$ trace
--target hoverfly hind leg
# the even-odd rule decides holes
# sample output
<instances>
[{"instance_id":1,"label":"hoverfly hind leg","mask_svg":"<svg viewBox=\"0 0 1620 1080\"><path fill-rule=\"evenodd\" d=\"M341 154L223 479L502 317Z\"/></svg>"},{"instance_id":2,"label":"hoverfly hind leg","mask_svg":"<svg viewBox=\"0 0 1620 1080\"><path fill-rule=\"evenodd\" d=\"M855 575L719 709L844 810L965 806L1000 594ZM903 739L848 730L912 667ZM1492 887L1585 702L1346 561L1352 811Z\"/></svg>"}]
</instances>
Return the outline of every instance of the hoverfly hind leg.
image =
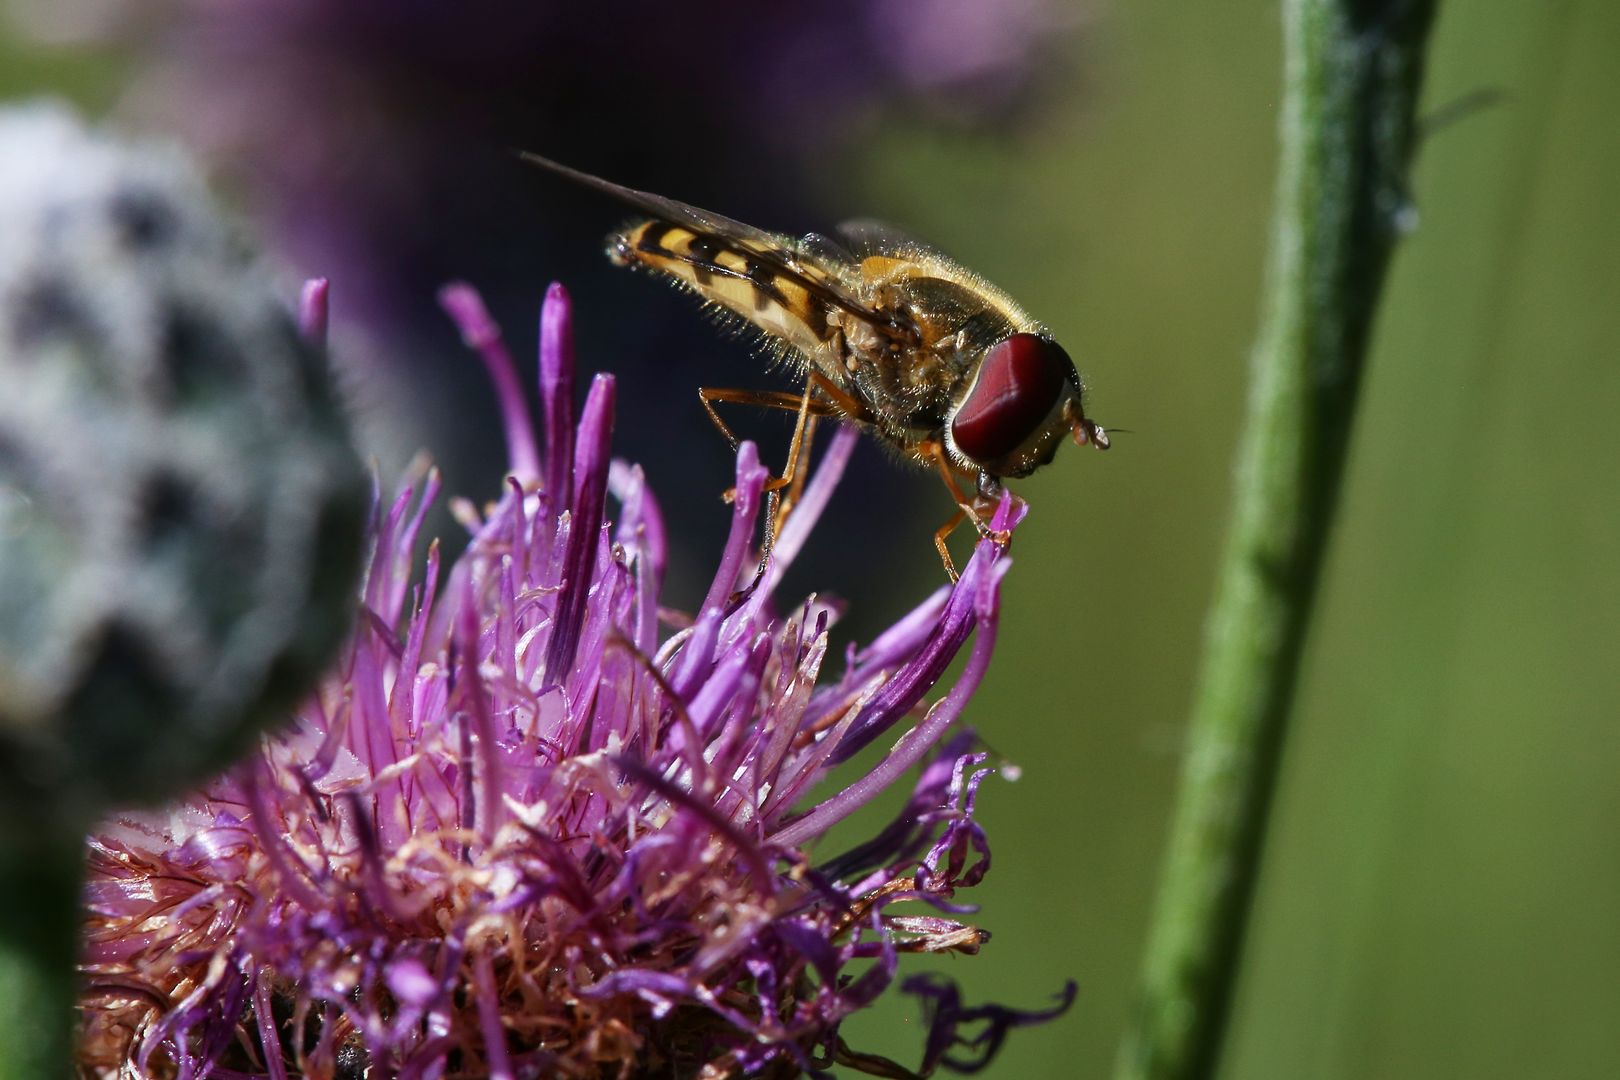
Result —
<instances>
[{"instance_id":1,"label":"hoverfly hind leg","mask_svg":"<svg viewBox=\"0 0 1620 1080\"><path fill-rule=\"evenodd\" d=\"M741 401L746 400L742 395L767 395L772 392L749 391L719 388L700 387L698 391L700 400L710 420L735 453L740 442L713 406L716 401Z\"/></svg>"},{"instance_id":2,"label":"hoverfly hind leg","mask_svg":"<svg viewBox=\"0 0 1620 1080\"><path fill-rule=\"evenodd\" d=\"M799 407L799 395L780 392L727 388L700 387L698 393L704 409L710 420L734 453L739 449L740 440L720 416L714 403L721 402L751 405L761 408L798 411ZM730 504L735 500L735 488L728 488L722 495L723 502ZM767 481L767 490L774 490Z\"/></svg>"},{"instance_id":3,"label":"hoverfly hind leg","mask_svg":"<svg viewBox=\"0 0 1620 1080\"><path fill-rule=\"evenodd\" d=\"M769 491L766 496L764 534L760 550L760 556L754 573L748 585L730 594L726 610L728 615L746 602L765 579L777 535L780 531L779 515L785 521L786 511L779 511L780 496L777 491Z\"/></svg>"},{"instance_id":4,"label":"hoverfly hind leg","mask_svg":"<svg viewBox=\"0 0 1620 1080\"><path fill-rule=\"evenodd\" d=\"M699 387L699 396L706 413L734 452L740 444L740 440L720 416L714 404L723 402L779 411L792 411L798 414L786 466L781 476L768 479L765 486L767 492L789 487L795 494L803 482L795 483L800 471L798 467L808 444L806 436L811 420L824 416L839 415L836 407L813 396L811 386L807 385L802 393L727 388ZM734 500L735 490L729 488L722 498L728 503Z\"/></svg>"},{"instance_id":5,"label":"hoverfly hind leg","mask_svg":"<svg viewBox=\"0 0 1620 1080\"><path fill-rule=\"evenodd\" d=\"M807 383L799 397L795 426L789 449L787 461L782 475L767 481L765 490L773 492L786 488L795 493L802 485L795 482L798 476L801 457L807 450L809 439L806 431L813 434L813 427L808 423L811 419L812 384Z\"/></svg>"}]
</instances>

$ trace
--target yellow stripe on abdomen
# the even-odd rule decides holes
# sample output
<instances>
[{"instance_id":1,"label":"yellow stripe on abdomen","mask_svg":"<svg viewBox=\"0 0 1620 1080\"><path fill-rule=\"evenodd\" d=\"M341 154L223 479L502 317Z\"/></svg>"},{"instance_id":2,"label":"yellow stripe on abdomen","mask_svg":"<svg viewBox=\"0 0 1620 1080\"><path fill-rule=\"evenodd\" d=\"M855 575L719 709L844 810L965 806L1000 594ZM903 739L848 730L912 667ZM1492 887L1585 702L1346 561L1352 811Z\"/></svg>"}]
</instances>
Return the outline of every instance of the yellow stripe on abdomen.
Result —
<instances>
[{"instance_id":1,"label":"yellow stripe on abdomen","mask_svg":"<svg viewBox=\"0 0 1620 1080\"><path fill-rule=\"evenodd\" d=\"M824 307L802 280L776 269L784 261L781 255L734 246L723 237L652 219L610 238L608 253L616 265L641 265L685 284L704 299L723 307L766 333L806 352L812 352L829 337Z\"/></svg>"}]
</instances>

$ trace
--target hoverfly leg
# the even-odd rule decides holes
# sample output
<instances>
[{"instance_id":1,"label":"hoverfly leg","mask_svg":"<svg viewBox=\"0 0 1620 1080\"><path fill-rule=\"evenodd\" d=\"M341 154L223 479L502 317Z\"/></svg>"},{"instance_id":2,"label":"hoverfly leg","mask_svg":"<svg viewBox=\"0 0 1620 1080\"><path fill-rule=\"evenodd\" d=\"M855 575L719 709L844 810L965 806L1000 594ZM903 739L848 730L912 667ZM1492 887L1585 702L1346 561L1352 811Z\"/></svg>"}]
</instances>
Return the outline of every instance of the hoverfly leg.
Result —
<instances>
[{"instance_id":1,"label":"hoverfly leg","mask_svg":"<svg viewBox=\"0 0 1620 1080\"><path fill-rule=\"evenodd\" d=\"M777 525L779 529L784 525L790 512L799 499L809 474L808 462L818 419L824 417L834 417L867 424L875 422L872 414L861 402L844 391L819 371L812 368L807 371L807 380L803 401L805 412L801 413L802 437L796 428L796 447L791 449L788 466L778 484L789 487Z\"/></svg>"},{"instance_id":2,"label":"hoverfly leg","mask_svg":"<svg viewBox=\"0 0 1620 1080\"><path fill-rule=\"evenodd\" d=\"M806 436L806 428L811 415L812 393L813 382L807 382L799 398L794 432L790 444L786 465L781 476L767 480L765 490L772 492L785 488L791 488L795 480L802 450L807 445Z\"/></svg>"},{"instance_id":3,"label":"hoverfly leg","mask_svg":"<svg viewBox=\"0 0 1620 1080\"><path fill-rule=\"evenodd\" d=\"M786 511L779 511L780 499L778 492L772 491L767 493L764 521L764 534L755 573L747 586L730 594L728 598L727 613L735 610L748 600L765 578L776 537L780 530L779 517L785 521Z\"/></svg>"},{"instance_id":4,"label":"hoverfly leg","mask_svg":"<svg viewBox=\"0 0 1620 1080\"><path fill-rule=\"evenodd\" d=\"M989 527L983 518L993 516L1004 494L1008 494L1016 505L1023 506L1024 502L1018 495L1009 493L999 479L981 470L978 475L969 516L977 527L982 537L993 540L998 546L1005 548L1010 545L1011 533L1007 530L997 530Z\"/></svg>"},{"instance_id":5,"label":"hoverfly leg","mask_svg":"<svg viewBox=\"0 0 1620 1080\"><path fill-rule=\"evenodd\" d=\"M789 516L797 504L801 496L810 471L809 466L818 417L812 414L808 419L797 465L793 468L791 482L783 492L774 522L775 531L780 532L785 525Z\"/></svg>"},{"instance_id":6,"label":"hoverfly leg","mask_svg":"<svg viewBox=\"0 0 1620 1080\"><path fill-rule=\"evenodd\" d=\"M698 393L702 404L710 420L734 452L738 449L739 441L714 407L714 401L738 400L734 395L753 393L748 391L740 391L716 388L700 387Z\"/></svg>"},{"instance_id":7,"label":"hoverfly leg","mask_svg":"<svg viewBox=\"0 0 1620 1080\"><path fill-rule=\"evenodd\" d=\"M734 451L739 447L739 440L719 415L714 405L719 402L750 405L760 408L798 412L807 408L812 415L823 415L828 408L820 402L808 401L808 390L803 394L728 388L699 387L699 396L705 410L712 422ZM727 504L735 500L735 489L728 489L722 496ZM780 480L767 481L766 490L773 490L784 485ZM796 443L799 428L796 424Z\"/></svg>"},{"instance_id":8,"label":"hoverfly leg","mask_svg":"<svg viewBox=\"0 0 1620 1080\"><path fill-rule=\"evenodd\" d=\"M963 505L934 533L934 544L950 581L954 584L959 581L959 575L955 568L946 543L947 539L959 526L966 516L966 509Z\"/></svg>"},{"instance_id":9,"label":"hoverfly leg","mask_svg":"<svg viewBox=\"0 0 1620 1080\"><path fill-rule=\"evenodd\" d=\"M933 463L956 504L959 510L935 535L935 545L953 582L959 579L945 547L945 540L964 519L971 521L982 538L990 540L1004 548L1010 543L1011 535L1009 531L991 529L983 514L993 511L1000 493L985 489L983 475L976 481L975 495L969 498L958 481L959 470L950 462L941 444L934 440L926 440L917 446L917 453Z\"/></svg>"},{"instance_id":10,"label":"hoverfly leg","mask_svg":"<svg viewBox=\"0 0 1620 1080\"><path fill-rule=\"evenodd\" d=\"M869 424L875 423L875 417L861 402L841 389L821 372L811 369L808 373L809 382L828 402L817 414L842 416L855 422Z\"/></svg>"},{"instance_id":11,"label":"hoverfly leg","mask_svg":"<svg viewBox=\"0 0 1620 1080\"><path fill-rule=\"evenodd\" d=\"M1005 548L1010 546L1011 534L1009 530L995 530L989 526L976 508L970 505L964 505L962 509L965 515L972 523L982 539L990 540L999 547Z\"/></svg>"},{"instance_id":12,"label":"hoverfly leg","mask_svg":"<svg viewBox=\"0 0 1620 1080\"><path fill-rule=\"evenodd\" d=\"M726 441L734 454L738 450L739 441L714 407L714 400L731 400L727 395L735 392L722 389L700 387L698 392L701 403L710 420ZM723 501L728 505L735 500L735 487L726 490L722 495Z\"/></svg>"}]
</instances>

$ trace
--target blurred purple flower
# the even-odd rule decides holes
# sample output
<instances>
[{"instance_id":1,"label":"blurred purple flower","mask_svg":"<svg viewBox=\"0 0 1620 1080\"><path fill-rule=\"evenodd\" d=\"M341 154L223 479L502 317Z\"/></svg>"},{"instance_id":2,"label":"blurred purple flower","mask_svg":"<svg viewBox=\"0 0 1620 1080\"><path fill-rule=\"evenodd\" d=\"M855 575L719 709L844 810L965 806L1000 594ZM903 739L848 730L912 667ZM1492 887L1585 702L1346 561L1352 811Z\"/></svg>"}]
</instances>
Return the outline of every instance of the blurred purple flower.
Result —
<instances>
[{"instance_id":1,"label":"blurred purple flower","mask_svg":"<svg viewBox=\"0 0 1620 1080\"><path fill-rule=\"evenodd\" d=\"M375 278L398 273L394 253L422 271L450 246L465 249L502 233L466 228L475 219L512 227L512 206L535 202L533 178L510 161L509 149L518 145L649 185L669 180L672 163L718 177L719 188L695 194L738 196L726 208L747 215L767 191L780 200L786 179L865 126L878 108L902 104L963 123L1005 116L1051 70L1062 32L1079 22L1072 8L1053 0L838 0L811 6L752 5L745 17L724 0L604 5L469 0L455 5L303 0L272 5L173 0L140 5L2 0L39 38L137 42L139 60L128 103L138 115L187 133L278 220L273 235L297 257L365 281L371 297Z\"/></svg>"},{"instance_id":2,"label":"blurred purple flower","mask_svg":"<svg viewBox=\"0 0 1620 1080\"><path fill-rule=\"evenodd\" d=\"M91 838L81 1071L92 1076L251 1077L789 1076L841 1063L905 1076L899 1066L845 1047L838 1023L892 984L900 952L975 952L988 935L964 921L954 892L981 880L990 858L973 806L987 767L966 733L946 737L991 660L1005 552L980 542L964 573L860 651L850 647L843 675L817 684L835 609L813 598L778 612L775 591L837 483L856 433L838 432L761 570L752 555L766 473L750 444L740 449L730 538L698 616L660 643L665 523L637 467L609 460L616 383L597 375L576 426L570 304L559 286L547 294L540 345L544 446L537 442L512 361L477 295L452 286L443 302L488 365L501 403L512 474L502 498L484 512L459 504L472 541L442 577L436 543L418 576L414 551L438 478L406 490L375 523L359 631L294 728L199 794L158 812L125 814ZM981 1068L1010 1028L1057 1014L1073 996L1044 1014L962 1006L953 984L933 977L907 980L931 1019L920 1071ZM838 857L812 862L807 847L918 764L922 771L901 814L875 837ZM794 811L831 769L905 719L915 722L870 771L803 811ZM973 644L958 680L930 707L922 701L969 638ZM312 333L325 327L324 292L311 291L305 319ZM1014 529L1022 509L1005 500L993 524Z\"/></svg>"},{"instance_id":3,"label":"blurred purple flower","mask_svg":"<svg viewBox=\"0 0 1620 1080\"><path fill-rule=\"evenodd\" d=\"M908 114L935 123L1007 129L1059 81L1086 9L1068 0L841 0L793 5L699 0L602 4L492 0L404 4L373 0L220 3L207 0L1 0L41 37L95 42L132 58L118 113L126 121L179 135L208 160L288 267L318 267L344 284L346 338L336 356L361 409L362 444L393 471L428 438L453 490L466 490L500 466L497 439L458 420L481 406L485 388L465 370L442 364L449 337L425 300L450 276L476 279L491 309L507 326L528 319L538 275L565 278L593 312L637 292L601 259L602 238L625 211L521 165L511 150L529 149L631 185L706 206L759 226L796 233L832 225L858 206L817 206L889 115ZM588 327L596 347L626 359L619 452L654 468L668 444L647 437L669 401L690 400L695 371L720 385L745 385L755 372L741 347L723 343L678 297L651 296L643 285L644 313L635 321L601 319ZM802 561L816 579L864 596L897 576L898 566L880 559L842 569L812 555ZM706 522L673 537L672 563L685 569L719 541ZM689 501L709 493L688 480L709 472L689 467L654 476L664 500ZM882 488L873 472L852 469L856 499L840 500L829 516L845 528L855 519L845 508ZM693 408L692 458L714 464L723 452ZM882 494L899 516L923 512L903 489Z\"/></svg>"}]
</instances>

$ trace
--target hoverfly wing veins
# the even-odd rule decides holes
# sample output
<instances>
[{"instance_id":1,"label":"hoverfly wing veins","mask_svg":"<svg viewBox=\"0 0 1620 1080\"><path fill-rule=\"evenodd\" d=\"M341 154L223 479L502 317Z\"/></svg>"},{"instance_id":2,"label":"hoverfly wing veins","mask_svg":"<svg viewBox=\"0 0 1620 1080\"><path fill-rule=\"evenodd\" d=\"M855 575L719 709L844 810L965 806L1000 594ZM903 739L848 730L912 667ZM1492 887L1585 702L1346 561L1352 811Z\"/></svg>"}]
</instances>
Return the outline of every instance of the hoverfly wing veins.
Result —
<instances>
[{"instance_id":1,"label":"hoverfly wing veins","mask_svg":"<svg viewBox=\"0 0 1620 1080\"><path fill-rule=\"evenodd\" d=\"M835 235L844 248L856 256L883 255L894 256L934 250L933 246L917 238L900 228L882 220L870 218L858 218L840 223L835 230Z\"/></svg>"},{"instance_id":2,"label":"hoverfly wing veins","mask_svg":"<svg viewBox=\"0 0 1620 1080\"><path fill-rule=\"evenodd\" d=\"M854 266L858 262L854 253L845 242L837 237L810 231L801 237L797 245L798 255L831 265Z\"/></svg>"},{"instance_id":3,"label":"hoverfly wing veins","mask_svg":"<svg viewBox=\"0 0 1620 1080\"><path fill-rule=\"evenodd\" d=\"M608 237L607 254L616 265L649 269L689 289L727 319L760 332L768 352L788 351L841 387L846 386L845 340L861 338L901 348L910 345L903 326L869 304L861 290L861 271L841 244L818 237L801 241L761 230L710 211L608 181L536 155L523 153L524 160L621 201L649 216Z\"/></svg>"},{"instance_id":4,"label":"hoverfly wing veins","mask_svg":"<svg viewBox=\"0 0 1620 1080\"><path fill-rule=\"evenodd\" d=\"M650 216L697 231L722 234L737 240L748 240L767 246L777 245L781 238L717 213L662 196L621 185L529 152L521 151L519 155L521 159L580 185L600 192Z\"/></svg>"},{"instance_id":5,"label":"hoverfly wing veins","mask_svg":"<svg viewBox=\"0 0 1620 1080\"><path fill-rule=\"evenodd\" d=\"M752 276L762 278L767 270L779 278L793 281L825 306L841 309L851 317L882 324L882 316L849 292L845 274L852 268L848 253L831 244L807 246L782 235L770 233L728 217L677 200L623 186L526 151L519 154L523 160L623 202L657 220L714 239L720 246L754 258L761 266ZM640 247L620 246L639 230L632 228L610 239L610 257L633 260ZM664 245L666 250L674 250L674 242Z\"/></svg>"}]
</instances>

